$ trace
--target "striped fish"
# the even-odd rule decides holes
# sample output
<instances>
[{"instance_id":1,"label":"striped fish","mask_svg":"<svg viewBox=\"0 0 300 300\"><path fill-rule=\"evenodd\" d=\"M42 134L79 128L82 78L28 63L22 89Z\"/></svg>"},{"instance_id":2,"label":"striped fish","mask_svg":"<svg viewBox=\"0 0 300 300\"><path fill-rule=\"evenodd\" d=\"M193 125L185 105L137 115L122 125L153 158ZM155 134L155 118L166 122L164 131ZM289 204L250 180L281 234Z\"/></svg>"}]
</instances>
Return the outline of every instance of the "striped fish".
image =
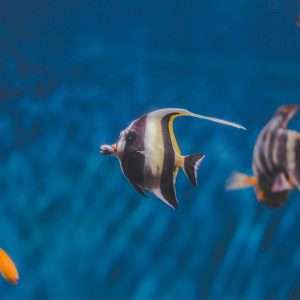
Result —
<instances>
[{"instance_id":1,"label":"striped fish","mask_svg":"<svg viewBox=\"0 0 300 300\"><path fill-rule=\"evenodd\" d=\"M203 154L198 154L183 156L175 136L173 126L174 119L180 116L189 116L211 121L238 128L244 128L240 125L223 120L196 114L184 109L172 108L167 108L154 111L144 115L131 123L126 129L122 131L116 144L110 145L103 145L100 147L102 154L114 155L119 159L121 168L124 174L137 191L144 195L146 192L150 192L167 204L173 208L177 208L178 205L175 188L176 179L179 169L183 170L193 185L197 185L197 171L204 158Z\"/></svg>"},{"instance_id":2,"label":"striped fish","mask_svg":"<svg viewBox=\"0 0 300 300\"><path fill-rule=\"evenodd\" d=\"M17 284L19 280L19 274L17 269L13 261L6 252L2 249L0 249L0 272L3 278L7 281L12 284Z\"/></svg>"},{"instance_id":3,"label":"striped fish","mask_svg":"<svg viewBox=\"0 0 300 300\"><path fill-rule=\"evenodd\" d=\"M274 116L261 131L258 137L254 148L253 157L253 162L252 167L254 176L248 176L241 173L234 173L229 180L227 184L227 189L233 190L251 187L255 187L257 200L271 207L280 207L288 198L289 192L296 188L300 188L300 133L287 128L289 122L292 118L300 109L300 104L298 105L288 105L280 107L277 111Z\"/></svg>"}]
</instances>

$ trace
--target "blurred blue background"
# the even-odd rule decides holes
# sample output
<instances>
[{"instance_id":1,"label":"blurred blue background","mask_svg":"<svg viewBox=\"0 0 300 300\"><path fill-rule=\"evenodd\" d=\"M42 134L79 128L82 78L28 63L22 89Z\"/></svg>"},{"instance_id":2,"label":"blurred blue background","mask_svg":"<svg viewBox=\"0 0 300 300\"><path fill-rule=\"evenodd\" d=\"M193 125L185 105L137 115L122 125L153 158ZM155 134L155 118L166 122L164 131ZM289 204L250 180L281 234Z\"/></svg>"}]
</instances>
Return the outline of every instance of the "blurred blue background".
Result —
<instances>
[{"instance_id":1,"label":"blurred blue background","mask_svg":"<svg viewBox=\"0 0 300 300\"><path fill-rule=\"evenodd\" d=\"M274 211L257 204L252 190L226 194L224 184L233 169L251 173L252 149L258 132L280 104L300 102L300 31L296 24L296 17L300 9L295 1L266 0L244 1L240 0L218 1L111 1L107 0L65 1L12 1L1 2L0 19L0 218L1 246L15 259L22 278L16 288L0 280L0 298L5 300L100 299L162 300L193 299L300 299L300 210L299 193L295 192L283 208ZM202 152L208 155L199 172L200 185L194 189L182 174L178 178L177 191L181 207L175 212L153 197L143 198L133 190L121 173L116 159L99 156L99 144L114 142L120 131L141 114L162 107L181 107L239 122L248 127L248 133L189 118L177 119L175 129L184 153ZM300 129L300 116L292 127Z\"/></svg>"}]
</instances>

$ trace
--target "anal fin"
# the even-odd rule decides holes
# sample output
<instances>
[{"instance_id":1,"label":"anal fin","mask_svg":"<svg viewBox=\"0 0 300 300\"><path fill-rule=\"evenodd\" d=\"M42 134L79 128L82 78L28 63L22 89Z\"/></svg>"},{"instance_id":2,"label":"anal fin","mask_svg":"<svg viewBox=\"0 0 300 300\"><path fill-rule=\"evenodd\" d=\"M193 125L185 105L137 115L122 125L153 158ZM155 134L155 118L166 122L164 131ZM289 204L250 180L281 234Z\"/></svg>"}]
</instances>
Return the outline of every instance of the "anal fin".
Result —
<instances>
[{"instance_id":1,"label":"anal fin","mask_svg":"<svg viewBox=\"0 0 300 300\"><path fill-rule=\"evenodd\" d=\"M273 183L272 190L272 192L277 193L275 192L280 192L292 190L293 188L292 184L291 184L287 178L284 173L281 173L277 175Z\"/></svg>"},{"instance_id":2,"label":"anal fin","mask_svg":"<svg viewBox=\"0 0 300 300\"><path fill-rule=\"evenodd\" d=\"M152 189L152 191L156 197L157 197L162 201L169 206L174 209L177 209L178 207L178 203L175 191L173 186L173 188L169 188L167 192L165 189L164 194L166 195L163 195L161 190L158 188Z\"/></svg>"}]
</instances>

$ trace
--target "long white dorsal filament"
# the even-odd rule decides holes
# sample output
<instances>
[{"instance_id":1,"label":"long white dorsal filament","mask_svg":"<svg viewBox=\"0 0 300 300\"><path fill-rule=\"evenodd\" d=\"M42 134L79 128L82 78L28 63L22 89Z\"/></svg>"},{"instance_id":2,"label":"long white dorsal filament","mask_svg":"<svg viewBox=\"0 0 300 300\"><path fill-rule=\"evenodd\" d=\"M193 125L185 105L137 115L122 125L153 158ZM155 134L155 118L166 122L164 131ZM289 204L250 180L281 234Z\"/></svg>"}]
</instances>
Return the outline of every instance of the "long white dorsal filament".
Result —
<instances>
[{"instance_id":1,"label":"long white dorsal filament","mask_svg":"<svg viewBox=\"0 0 300 300\"><path fill-rule=\"evenodd\" d=\"M243 126L236 123L232 122L217 118L211 117L206 116L189 112L188 114L189 116L213 122L228 126L234 127L240 129L246 130L247 129Z\"/></svg>"}]
</instances>

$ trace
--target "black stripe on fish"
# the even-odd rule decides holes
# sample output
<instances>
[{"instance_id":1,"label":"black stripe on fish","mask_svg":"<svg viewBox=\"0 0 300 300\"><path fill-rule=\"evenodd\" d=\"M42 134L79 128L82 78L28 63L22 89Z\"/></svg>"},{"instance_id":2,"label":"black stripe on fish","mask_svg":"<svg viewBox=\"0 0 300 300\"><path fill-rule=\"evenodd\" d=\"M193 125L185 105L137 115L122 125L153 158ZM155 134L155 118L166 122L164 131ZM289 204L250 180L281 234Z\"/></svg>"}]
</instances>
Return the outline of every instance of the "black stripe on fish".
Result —
<instances>
[{"instance_id":1,"label":"black stripe on fish","mask_svg":"<svg viewBox=\"0 0 300 300\"><path fill-rule=\"evenodd\" d=\"M260 172L258 173L262 173L266 176L271 177L273 176L273 173L271 169L269 169L267 161L267 153L265 150L265 144L267 139L267 135L270 133L266 130L265 130L262 135L260 139L258 141L255 158L254 165L255 163L256 169Z\"/></svg>"},{"instance_id":2,"label":"black stripe on fish","mask_svg":"<svg viewBox=\"0 0 300 300\"><path fill-rule=\"evenodd\" d=\"M123 171L124 171L125 176L129 179L130 183L134 186L137 191L144 195L145 194L144 181L144 166L145 158L143 154L139 152L134 152L129 154L125 154L121 162Z\"/></svg>"},{"instance_id":3,"label":"black stripe on fish","mask_svg":"<svg viewBox=\"0 0 300 300\"><path fill-rule=\"evenodd\" d=\"M281 170L286 170L287 168L287 149L288 135L287 131L283 130L279 130L277 133L276 149L273 150L276 151L275 157L276 155L276 160L278 165Z\"/></svg>"},{"instance_id":4,"label":"black stripe on fish","mask_svg":"<svg viewBox=\"0 0 300 300\"><path fill-rule=\"evenodd\" d=\"M177 208L178 206L177 200L175 192L174 181L175 159L175 153L172 144L169 131L169 126L168 128L170 117L175 114L171 114L164 117L161 122L162 128L162 132L164 147L164 152L163 167L162 174L160 180L160 189L163 196L166 200L172 207Z\"/></svg>"},{"instance_id":5,"label":"black stripe on fish","mask_svg":"<svg viewBox=\"0 0 300 300\"><path fill-rule=\"evenodd\" d=\"M295 165L296 163L295 170L295 176L297 180L298 185L300 185L300 138L298 138L295 143Z\"/></svg>"},{"instance_id":6,"label":"black stripe on fish","mask_svg":"<svg viewBox=\"0 0 300 300\"><path fill-rule=\"evenodd\" d=\"M277 152L277 149L275 149L276 146L276 148L278 147L278 143L277 145L276 141L278 137L278 130L276 129L269 132L269 142L267 150L267 156L269 163L269 165L274 172L278 172L279 170L278 165L274 159L273 153L274 151Z\"/></svg>"},{"instance_id":7,"label":"black stripe on fish","mask_svg":"<svg viewBox=\"0 0 300 300\"><path fill-rule=\"evenodd\" d=\"M273 174L277 175L280 173L284 173L288 179L289 175L288 174L288 155L287 151L288 135L288 130L283 129L279 128L273 132L273 139L272 146L270 143L269 154L270 160L272 160L273 169Z\"/></svg>"},{"instance_id":8,"label":"black stripe on fish","mask_svg":"<svg viewBox=\"0 0 300 300\"><path fill-rule=\"evenodd\" d=\"M288 135L286 130L280 129L273 133L275 136L274 143L275 159L276 160L272 159L274 163L275 168L273 168L271 173L259 172L257 173L258 184L260 188L264 193L266 198L265 201L266 204L272 207L278 207L287 199L288 195L288 191L278 192L272 192L273 185L277 176L281 173L285 174L286 178L290 178L287 171L287 147ZM271 149L269 149L268 154L273 156L273 152L271 155Z\"/></svg>"},{"instance_id":9,"label":"black stripe on fish","mask_svg":"<svg viewBox=\"0 0 300 300\"><path fill-rule=\"evenodd\" d=\"M124 173L134 187L140 192L144 195L145 189L144 187L145 183L145 179L144 172L145 166L144 145L144 141L146 118L146 114L133 123L129 128L125 138L125 146L121 161L121 165Z\"/></svg>"},{"instance_id":10,"label":"black stripe on fish","mask_svg":"<svg viewBox=\"0 0 300 300\"><path fill-rule=\"evenodd\" d=\"M277 145L277 134L278 130L281 130L280 126L281 118L276 114L267 124L261 132L259 136L255 147L255 151L254 162L256 170L269 176L272 177L277 170L277 166L276 161L274 158L274 146Z\"/></svg>"},{"instance_id":11,"label":"black stripe on fish","mask_svg":"<svg viewBox=\"0 0 300 300\"><path fill-rule=\"evenodd\" d=\"M278 143L277 136L277 130L270 124L265 127L257 141L255 148L254 159L253 164L255 172L255 176L257 177L259 187L265 194L269 195L271 192L273 183L278 173L278 168L276 164L273 160L273 156L272 149L274 148L274 144Z\"/></svg>"}]
</instances>

